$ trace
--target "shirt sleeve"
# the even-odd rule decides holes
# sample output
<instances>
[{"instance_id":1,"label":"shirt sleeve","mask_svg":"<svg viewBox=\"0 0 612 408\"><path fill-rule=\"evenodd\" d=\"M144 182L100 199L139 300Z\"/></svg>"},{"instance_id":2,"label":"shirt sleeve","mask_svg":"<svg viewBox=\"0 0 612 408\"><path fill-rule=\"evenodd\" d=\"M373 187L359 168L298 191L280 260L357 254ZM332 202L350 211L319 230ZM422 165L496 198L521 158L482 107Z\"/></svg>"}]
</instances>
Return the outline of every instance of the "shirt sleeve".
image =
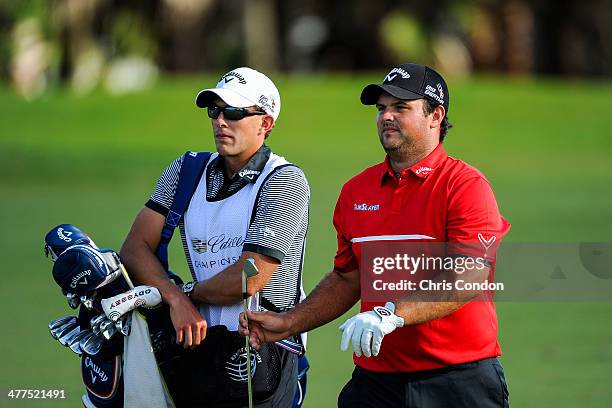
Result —
<instances>
[{"instance_id":1,"label":"shirt sleeve","mask_svg":"<svg viewBox=\"0 0 612 408\"><path fill-rule=\"evenodd\" d=\"M154 191L145 206L165 216L166 216L172 204L176 190L180 171L183 159L183 156L180 156L169 165L158 180Z\"/></svg>"},{"instance_id":2,"label":"shirt sleeve","mask_svg":"<svg viewBox=\"0 0 612 408\"><path fill-rule=\"evenodd\" d=\"M357 269L359 266L357 258L352 248L352 244L347 233L349 223L347 211L349 208L347 194L344 188L343 188L336 204L333 217L333 224L336 230L338 246L334 261L334 271L341 273L348 272Z\"/></svg>"},{"instance_id":3,"label":"shirt sleeve","mask_svg":"<svg viewBox=\"0 0 612 408\"><path fill-rule=\"evenodd\" d=\"M449 198L447 217L447 238L450 246L456 254L479 257L485 255L485 259L494 262L496 249L510 228L509 224L500 213L493 190L487 180L482 177L473 177L459 184L452 192Z\"/></svg>"},{"instance_id":4,"label":"shirt sleeve","mask_svg":"<svg viewBox=\"0 0 612 408\"><path fill-rule=\"evenodd\" d=\"M308 219L308 213L310 197L310 189L306 178L302 170L295 166L287 166L275 172L263 185L258 199L256 211L253 221L249 227L243 250L263 254L282 262L287 254L295 237Z\"/></svg>"}]
</instances>

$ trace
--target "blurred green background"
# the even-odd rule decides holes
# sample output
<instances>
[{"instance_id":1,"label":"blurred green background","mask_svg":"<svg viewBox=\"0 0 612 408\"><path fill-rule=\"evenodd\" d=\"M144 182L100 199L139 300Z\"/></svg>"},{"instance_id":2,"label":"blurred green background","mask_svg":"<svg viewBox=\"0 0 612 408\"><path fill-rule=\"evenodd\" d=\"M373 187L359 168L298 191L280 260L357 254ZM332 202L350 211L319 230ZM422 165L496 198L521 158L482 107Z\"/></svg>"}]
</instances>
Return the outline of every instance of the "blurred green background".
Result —
<instances>
[{"instance_id":1,"label":"blurred green background","mask_svg":"<svg viewBox=\"0 0 612 408\"><path fill-rule=\"evenodd\" d=\"M43 257L43 235L58 223L73 223L88 232L101 247L119 248L137 211L143 206L165 166L186 150L207 150L213 148L209 119L193 105L194 94L201 88L216 83L217 76L165 78L144 92L115 97L100 89L82 98L69 91L52 90L33 102L24 101L5 88L0 88L0 202L3 230L0 239L3 265L1 350L5 353L0 372L0 406L78 406L82 390L77 357L50 337L45 326L52 319L71 312L51 276L51 262ZM450 119L455 125L444 144L449 154L473 164L486 174L495 189L502 214L513 224L506 241L545 242L611 241L612 213L612 83L604 82L542 80L478 76L468 79L450 79L451 100ZM372 75L273 75L281 92L283 106L277 127L268 141L274 151L304 168L312 189L311 215L304 275L308 292L330 268L335 250L335 235L330 219L341 185L355 173L384 159L375 131L375 109L361 105L357 99L364 84L379 80L379 73ZM612 303L506 303L498 303L503 358L513 407L604 407L612 400ZM339 320L313 332L309 338L309 356L312 365L305 407L332 407L353 366L350 354L339 352ZM6 389L66 389L67 401L8 401ZM181 249L176 244L171 255L174 269L187 276Z\"/></svg>"}]
</instances>

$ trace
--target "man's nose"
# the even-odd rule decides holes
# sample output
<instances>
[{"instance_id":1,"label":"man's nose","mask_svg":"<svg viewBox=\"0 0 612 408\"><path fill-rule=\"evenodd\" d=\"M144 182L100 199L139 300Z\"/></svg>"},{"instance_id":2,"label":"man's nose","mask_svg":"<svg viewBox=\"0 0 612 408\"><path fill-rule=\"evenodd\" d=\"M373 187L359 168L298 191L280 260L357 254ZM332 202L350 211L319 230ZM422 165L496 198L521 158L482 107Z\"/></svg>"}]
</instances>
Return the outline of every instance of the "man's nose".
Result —
<instances>
[{"instance_id":1,"label":"man's nose","mask_svg":"<svg viewBox=\"0 0 612 408\"><path fill-rule=\"evenodd\" d=\"M225 118L224 117L224 113L222 112L220 112L218 117L215 119L213 119L213 122L219 127L227 127L227 122Z\"/></svg>"},{"instance_id":2,"label":"man's nose","mask_svg":"<svg viewBox=\"0 0 612 408\"><path fill-rule=\"evenodd\" d=\"M394 120L394 118L393 114L390 109L385 109L379 112L379 118L381 122L392 121Z\"/></svg>"}]
</instances>

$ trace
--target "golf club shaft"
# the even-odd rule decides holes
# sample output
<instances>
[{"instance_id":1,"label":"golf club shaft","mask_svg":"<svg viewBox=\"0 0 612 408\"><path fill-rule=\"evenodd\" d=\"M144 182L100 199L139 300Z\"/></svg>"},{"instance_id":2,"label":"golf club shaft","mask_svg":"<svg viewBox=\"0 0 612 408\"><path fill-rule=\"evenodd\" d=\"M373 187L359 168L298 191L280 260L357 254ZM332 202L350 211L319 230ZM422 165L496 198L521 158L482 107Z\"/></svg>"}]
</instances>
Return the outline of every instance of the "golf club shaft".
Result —
<instances>
[{"instance_id":1,"label":"golf club shaft","mask_svg":"<svg viewBox=\"0 0 612 408\"><path fill-rule=\"evenodd\" d=\"M245 344L247 356L247 370L248 376L247 374L248 384L248 404L249 408L253 407L252 377L251 366L251 356L249 340L249 336L245 336ZM248 308L248 299L244 298L243 301L245 317L246 319L246 312ZM248 319L247 322L248 325Z\"/></svg>"},{"instance_id":2,"label":"golf club shaft","mask_svg":"<svg viewBox=\"0 0 612 408\"><path fill-rule=\"evenodd\" d=\"M243 311L248 324L247 309L248 311L248 285L247 278L252 277L258 274L258 270L255 264L255 260L252 258L248 258L245 263L242 270L242 281L243 303ZM248 398L248 404L249 408L253 408L253 393L252 382L251 359L251 353L249 341L249 336L245 336L245 341L247 361Z\"/></svg>"},{"instance_id":3,"label":"golf club shaft","mask_svg":"<svg viewBox=\"0 0 612 408\"><path fill-rule=\"evenodd\" d=\"M120 262L120 266L122 274L128 285L130 289L134 289L134 286L123 264L121 263Z\"/></svg>"}]
</instances>

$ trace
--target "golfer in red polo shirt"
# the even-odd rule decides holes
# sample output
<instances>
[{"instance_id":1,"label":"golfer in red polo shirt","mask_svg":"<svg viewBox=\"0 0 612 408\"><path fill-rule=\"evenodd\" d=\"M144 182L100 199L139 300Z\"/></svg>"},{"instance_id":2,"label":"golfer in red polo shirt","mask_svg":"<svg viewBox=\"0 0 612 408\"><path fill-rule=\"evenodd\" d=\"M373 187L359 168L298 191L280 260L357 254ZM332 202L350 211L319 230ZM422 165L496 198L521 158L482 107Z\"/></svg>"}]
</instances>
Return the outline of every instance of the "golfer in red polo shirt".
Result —
<instances>
[{"instance_id":1,"label":"golfer in red polo shirt","mask_svg":"<svg viewBox=\"0 0 612 408\"><path fill-rule=\"evenodd\" d=\"M345 313L361 298L361 312L341 325L341 350L352 347L356 366L351 379L344 387L338 399L338 407L508 407L508 392L502 368L497 358L501 353L497 337L497 317L489 288L494 278L495 250L510 227L500 214L492 188L484 176L475 168L446 154L441 144L448 130L449 92L444 79L431 68L416 64L403 64L392 69L381 84L368 85L362 90L361 103L376 106L378 136L387 155L383 162L365 170L343 185L334 214L334 225L337 231L338 247L333 268L304 301L284 314L248 312L248 321L241 315L241 333L250 335L252 345L257 348L261 342L276 341L326 324ZM441 257L440 247L446 248L445 264L439 263L435 274L422 274L426 260ZM438 248L418 255L402 248L414 248L414 244ZM390 276L406 278L393 282Z\"/></svg>"}]
</instances>

